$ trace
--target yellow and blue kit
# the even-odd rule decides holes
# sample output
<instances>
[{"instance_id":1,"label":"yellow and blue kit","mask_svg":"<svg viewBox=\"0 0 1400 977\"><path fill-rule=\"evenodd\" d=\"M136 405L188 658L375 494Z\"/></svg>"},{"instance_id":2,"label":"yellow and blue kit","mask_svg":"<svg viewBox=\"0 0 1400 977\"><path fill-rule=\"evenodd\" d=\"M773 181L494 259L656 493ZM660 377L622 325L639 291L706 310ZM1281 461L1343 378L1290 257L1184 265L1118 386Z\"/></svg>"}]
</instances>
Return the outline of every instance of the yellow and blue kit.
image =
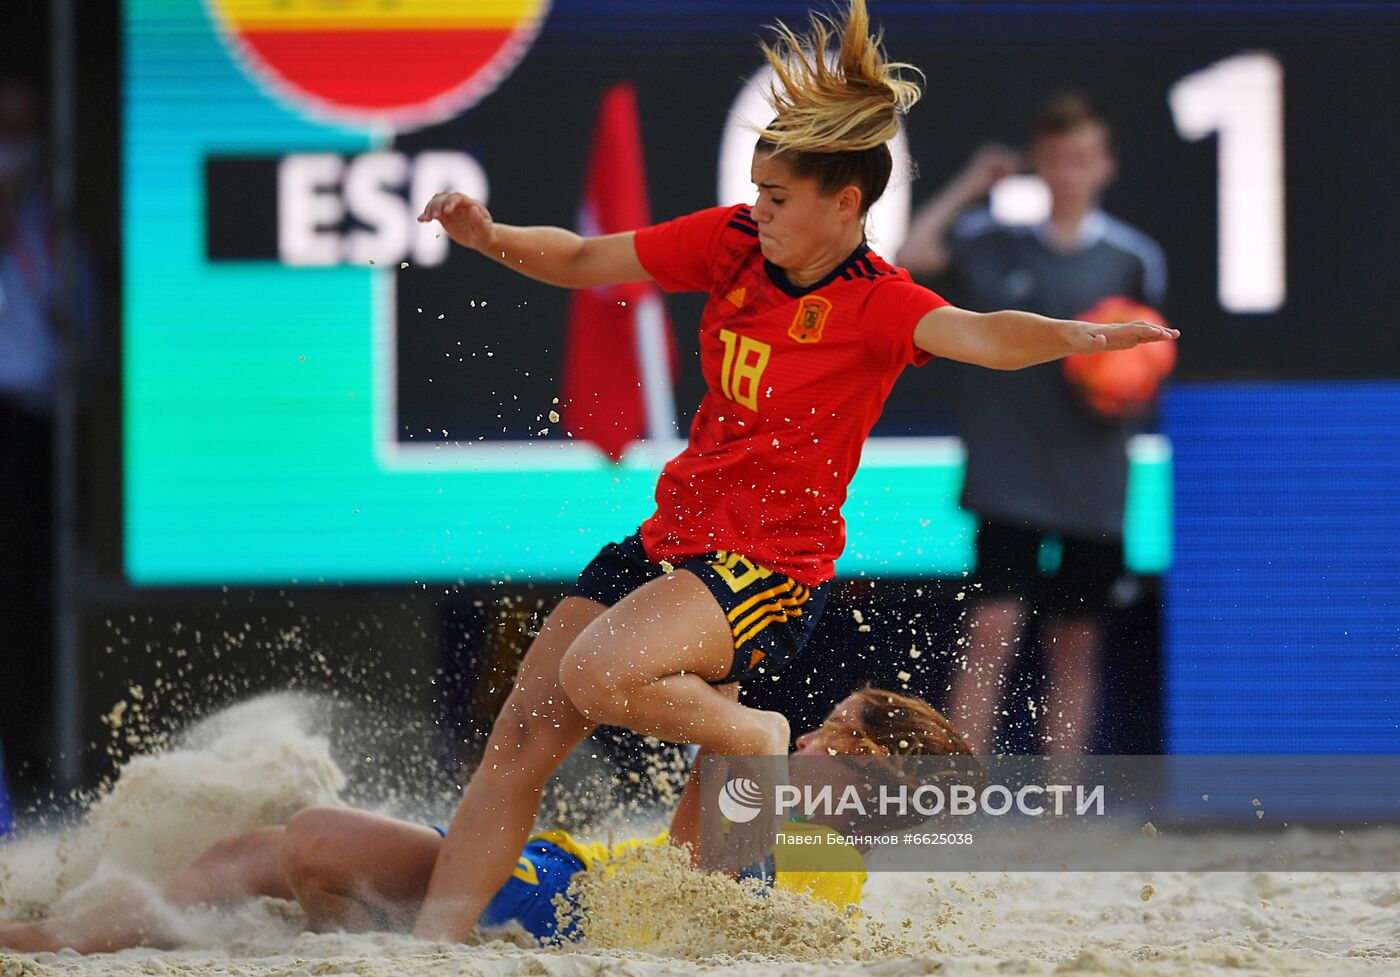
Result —
<instances>
[{"instance_id":1,"label":"yellow and blue kit","mask_svg":"<svg viewBox=\"0 0 1400 977\"><path fill-rule=\"evenodd\" d=\"M484 910L478 924L487 930L517 924L545 945L572 937L571 928L560 933L556 897L567 900L569 884L578 872L598 869L619 855L646 846L664 846L669 840L665 832L650 839L628 841L610 846L600 843L580 843L564 831L548 831L530 838L512 875ZM803 893L841 908L859 903L867 876L861 853L845 844L835 843L820 846L825 853L821 871L784 869L798 851L805 866L812 865L812 845L796 842L786 846L781 840L766 863L743 873L741 877L757 877L776 889ZM784 837L818 834L836 835L834 829L791 821L784 829Z\"/></svg>"},{"instance_id":2,"label":"yellow and blue kit","mask_svg":"<svg viewBox=\"0 0 1400 977\"><path fill-rule=\"evenodd\" d=\"M570 882L578 872L587 870L589 863L572 849L577 847L565 832L549 832L533 838L527 843L511 877L500 889L482 913L478 925L488 929L501 928L515 922L544 945L567 939L572 935L570 930L559 933L556 897L566 897Z\"/></svg>"}]
</instances>

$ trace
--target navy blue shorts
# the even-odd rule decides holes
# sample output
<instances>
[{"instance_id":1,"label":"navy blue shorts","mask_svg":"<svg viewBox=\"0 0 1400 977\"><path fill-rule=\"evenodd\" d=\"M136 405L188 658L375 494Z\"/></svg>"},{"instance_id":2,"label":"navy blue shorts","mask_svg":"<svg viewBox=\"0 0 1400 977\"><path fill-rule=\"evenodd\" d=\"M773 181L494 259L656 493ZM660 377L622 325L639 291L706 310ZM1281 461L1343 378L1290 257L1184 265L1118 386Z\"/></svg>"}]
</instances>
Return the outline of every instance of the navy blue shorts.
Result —
<instances>
[{"instance_id":1,"label":"navy blue shorts","mask_svg":"<svg viewBox=\"0 0 1400 977\"><path fill-rule=\"evenodd\" d=\"M1114 586L1125 573L1122 541L1106 538L1097 539L1053 536L1028 526L982 520L976 537L977 569L974 579L981 584L980 598L994 598L1012 595L1025 597L1054 617L1097 617L1108 611Z\"/></svg>"},{"instance_id":2,"label":"navy blue shorts","mask_svg":"<svg viewBox=\"0 0 1400 977\"><path fill-rule=\"evenodd\" d=\"M672 568L689 570L705 584L729 619L734 641L734 658L728 675L711 685L727 684L753 675L773 675L799 655L816 627L828 596L829 582L811 588L784 575L753 563L738 553L718 551L685 560ZM611 607L639 587L666 572L662 566L649 560L637 533L620 542L607 544L582 572L572 593Z\"/></svg>"}]
</instances>

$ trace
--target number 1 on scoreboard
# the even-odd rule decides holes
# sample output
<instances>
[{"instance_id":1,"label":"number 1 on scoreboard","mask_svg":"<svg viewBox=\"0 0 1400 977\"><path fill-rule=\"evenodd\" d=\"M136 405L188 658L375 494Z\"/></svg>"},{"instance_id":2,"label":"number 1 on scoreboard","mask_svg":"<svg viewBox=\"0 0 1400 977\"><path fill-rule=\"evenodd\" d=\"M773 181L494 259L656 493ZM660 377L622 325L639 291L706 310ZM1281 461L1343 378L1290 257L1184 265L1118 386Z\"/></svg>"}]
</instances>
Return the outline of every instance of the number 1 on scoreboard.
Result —
<instances>
[{"instance_id":1,"label":"number 1 on scoreboard","mask_svg":"<svg viewBox=\"0 0 1400 977\"><path fill-rule=\"evenodd\" d=\"M1277 59L1268 53L1252 52L1228 58L1178 80L1167 95L1178 133L1186 140L1195 141L1217 133L1219 300L1226 310L1238 313L1265 313L1279 310L1286 297L1283 114L1283 69Z\"/></svg>"}]
</instances>

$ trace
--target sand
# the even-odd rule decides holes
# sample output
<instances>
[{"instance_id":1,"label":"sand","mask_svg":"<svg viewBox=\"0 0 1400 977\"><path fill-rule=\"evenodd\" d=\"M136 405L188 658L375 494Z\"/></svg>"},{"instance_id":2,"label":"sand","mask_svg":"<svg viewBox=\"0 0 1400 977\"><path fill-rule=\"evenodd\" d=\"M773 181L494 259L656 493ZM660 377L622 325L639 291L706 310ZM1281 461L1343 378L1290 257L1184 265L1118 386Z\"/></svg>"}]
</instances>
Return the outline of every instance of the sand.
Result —
<instances>
[{"instance_id":1,"label":"sand","mask_svg":"<svg viewBox=\"0 0 1400 977\"><path fill-rule=\"evenodd\" d=\"M296 906L267 899L232 912L170 912L170 926L187 945L178 951L130 950L110 955L0 953L0 977L110 974L275 977L388 977L664 975L951 975L1236 975L1240 977L1400 973L1400 873L872 873L862 913L845 916L795 895L747 890L725 878L694 874L669 852L660 850L625 875L585 880L585 945L544 951L507 939L460 945L425 944L401 935L307 934ZM335 803L347 787L328 740L312 731L314 710L303 700L283 696L261 699L215 717L155 755L136 757L82 823L56 835L33 834L0 847L0 919L24 918L89 904L103 895L144 884L185 862L222 834L282 819L304 803ZM1371 838L1379 864L1396 863L1400 833ZM1192 844L1190 839L1162 837L1162 844Z\"/></svg>"}]
</instances>

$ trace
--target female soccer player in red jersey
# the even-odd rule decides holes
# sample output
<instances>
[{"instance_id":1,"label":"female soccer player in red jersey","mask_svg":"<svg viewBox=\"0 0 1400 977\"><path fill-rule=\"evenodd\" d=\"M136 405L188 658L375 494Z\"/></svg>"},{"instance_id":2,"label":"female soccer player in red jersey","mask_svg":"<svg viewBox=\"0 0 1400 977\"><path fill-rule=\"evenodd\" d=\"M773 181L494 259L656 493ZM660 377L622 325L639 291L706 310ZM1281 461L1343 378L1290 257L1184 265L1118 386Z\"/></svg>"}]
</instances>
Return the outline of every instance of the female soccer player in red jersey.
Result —
<instances>
[{"instance_id":1,"label":"female soccer player in red jersey","mask_svg":"<svg viewBox=\"0 0 1400 977\"><path fill-rule=\"evenodd\" d=\"M977 314L955 308L871 251L864 240L864 216L885 189L893 164L887 145L920 89L883 56L862 0L852 0L840 19L813 17L810 35L801 38L780 25L765 54L777 73L773 122L760 134L751 167L758 198L752 206L717 207L634 232L585 239L563 228L499 225L481 203L454 192L435 195L418 219L440 222L454 240L534 279L572 289L655 279L664 289L706 292L699 347L708 390L691 427L688 446L659 476L656 512L633 537L605 547L549 618L529 650L442 847L415 931L421 937L461 939L508 876L533 824L543 785L573 747L597 724L613 724L727 755L785 754L790 729L783 716L739 705L736 684L750 674L772 672L799 654L821 611L845 534L840 509L865 439L900 371L938 355L997 369L1017 369L1068 355L1174 339L1177 331L1143 323L1105 325L1057 320L1020 312ZM834 35L840 47L832 61L823 54Z\"/></svg>"}]
</instances>

